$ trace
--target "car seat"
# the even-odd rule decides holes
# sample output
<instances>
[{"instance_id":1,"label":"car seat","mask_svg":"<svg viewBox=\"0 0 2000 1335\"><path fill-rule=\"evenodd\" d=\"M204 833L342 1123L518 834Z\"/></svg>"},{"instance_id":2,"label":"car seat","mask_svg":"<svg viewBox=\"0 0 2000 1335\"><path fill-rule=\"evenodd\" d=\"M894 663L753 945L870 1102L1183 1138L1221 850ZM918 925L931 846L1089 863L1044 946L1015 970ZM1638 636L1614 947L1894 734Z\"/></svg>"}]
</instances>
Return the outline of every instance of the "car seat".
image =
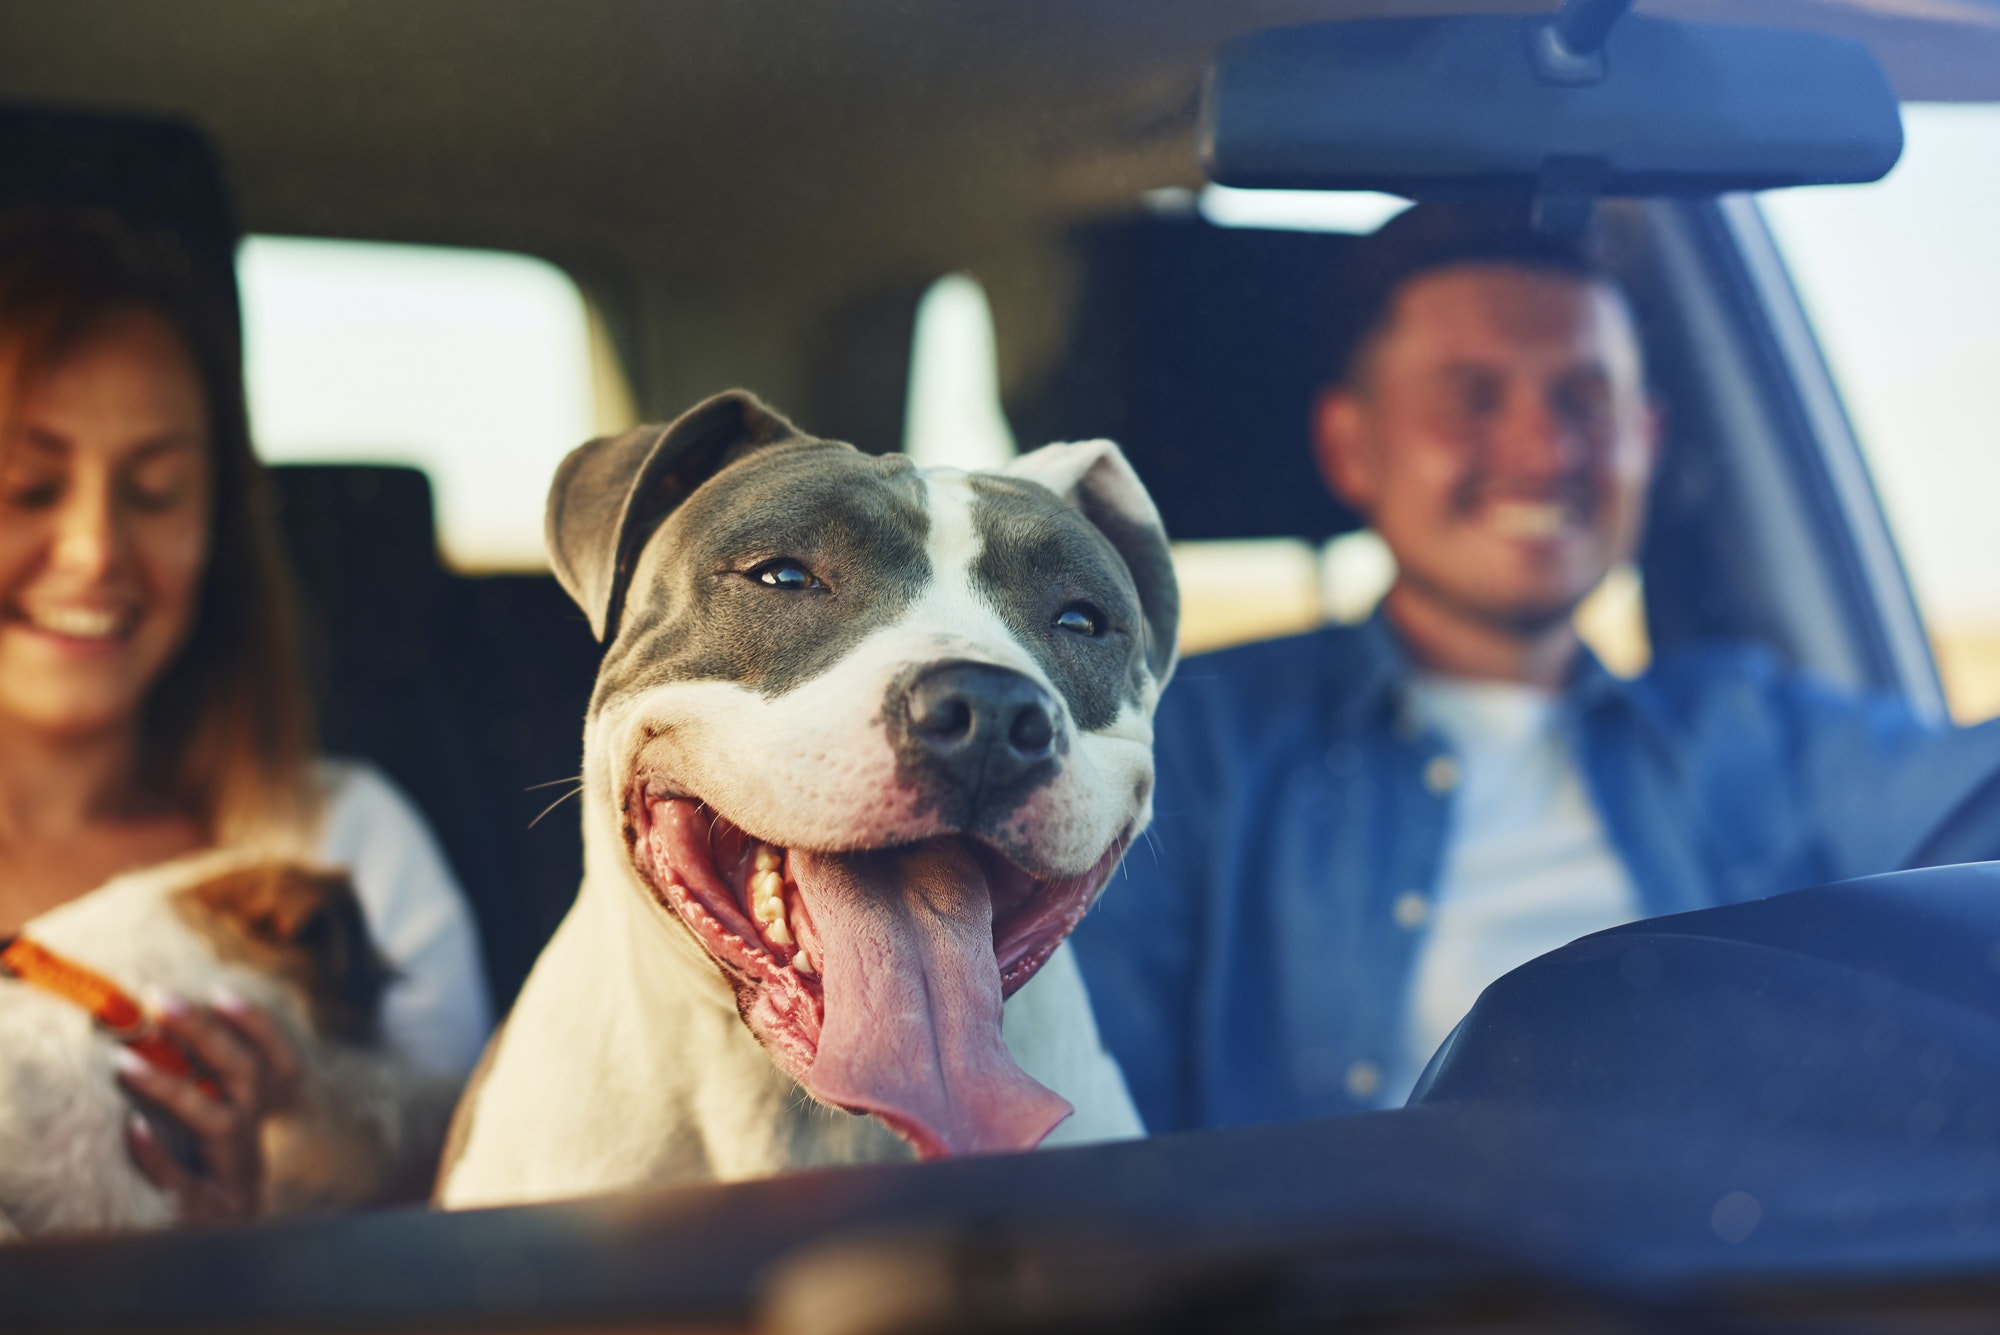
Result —
<instances>
[{"instance_id":1,"label":"car seat","mask_svg":"<svg viewBox=\"0 0 2000 1335\"><path fill-rule=\"evenodd\" d=\"M31 206L75 206L100 209L120 217L138 229L170 238L226 297L231 314L239 310L234 258L239 232L215 152L204 135L194 127L168 119L7 106L0 113L0 208Z\"/></svg>"},{"instance_id":2,"label":"car seat","mask_svg":"<svg viewBox=\"0 0 2000 1335\"><path fill-rule=\"evenodd\" d=\"M1107 437L1118 442L1145 481L1175 541L1283 536L1320 541L1361 526L1359 518L1329 495L1310 456L1310 414L1318 388L1330 377L1337 356L1333 284L1353 236L1217 227L1194 216L1144 214L1085 224L1069 238L1080 275L1067 346L1047 376L1008 406L1018 439L1029 442Z\"/></svg>"},{"instance_id":3,"label":"car seat","mask_svg":"<svg viewBox=\"0 0 2000 1335\"><path fill-rule=\"evenodd\" d=\"M278 516L306 603L308 658L327 752L372 760L399 782L429 817L476 910L496 1000L505 1007L581 882L581 845L576 806L555 806L580 765L582 725L599 651L581 615L549 576L458 576L444 569L437 555L430 484L422 472L406 467L291 465L270 470L279 495Z\"/></svg>"}]
</instances>

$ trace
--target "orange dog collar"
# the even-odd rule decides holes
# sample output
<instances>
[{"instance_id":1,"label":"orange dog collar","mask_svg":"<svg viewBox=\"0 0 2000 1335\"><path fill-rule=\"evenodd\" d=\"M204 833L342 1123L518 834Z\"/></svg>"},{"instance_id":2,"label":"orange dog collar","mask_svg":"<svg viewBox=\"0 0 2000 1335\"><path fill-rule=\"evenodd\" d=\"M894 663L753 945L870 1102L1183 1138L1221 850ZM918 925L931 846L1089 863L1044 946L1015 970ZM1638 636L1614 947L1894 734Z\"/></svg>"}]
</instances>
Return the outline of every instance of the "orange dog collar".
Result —
<instances>
[{"instance_id":1,"label":"orange dog collar","mask_svg":"<svg viewBox=\"0 0 2000 1335\"><path fill-rule=\"evenodd\" d=\"M196 1074L189 1054L159 1030L156 1022L145 1007L111 980L26 938L17 936L0 950L0 970L26 984L84 1009L107 1032L155 1067L174 1075L185 1077ZM198 1078L199 1085L213 1097L221 1093L211 1080Z\"/></svg>"}]
</instances>

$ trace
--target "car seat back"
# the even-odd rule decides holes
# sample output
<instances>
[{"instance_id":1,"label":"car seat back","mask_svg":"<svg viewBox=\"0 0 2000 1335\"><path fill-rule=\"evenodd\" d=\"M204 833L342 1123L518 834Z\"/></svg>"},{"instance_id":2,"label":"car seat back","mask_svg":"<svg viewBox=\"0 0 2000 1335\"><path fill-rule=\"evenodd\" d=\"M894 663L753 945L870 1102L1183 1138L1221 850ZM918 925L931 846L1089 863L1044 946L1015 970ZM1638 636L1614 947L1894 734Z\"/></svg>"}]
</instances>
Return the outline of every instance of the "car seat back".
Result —
<instances>
[{"instance_id":1,"label":"car seat back","mask_svg":"<svg viewBox=\"0 0 2000 1335\"><path fill-rule=\"evenodd\" d=\"M33 107L0 107L0 208L70 206L105 210L138 230L169 237L225 296L232 314L239 308L234 259L239 233L217 153L206 136L190 125L164 117L101 114Z\"/></svg>"},{"instance_id":2,"label":"car seat back","mask_svg":"<svg viewBox=\"0 0 2000 1335\"><path fill-rule=\"evenodd\" d=\"M598 646L551 576L455 576L437 558L429 481L415 468L292 464L271 469L279 499L278 518L302 586L308 650L325 747L330 754L366 758L394 777L429 817L476 910L496 999L504 1008L573 896L582 872L576 808L537 815L556 802L580 767L581 723L595 673Z\"/></svg>"},{"instance_id":3,"label":"car seat back","mask_svg":"<svg viewBox=\"0 0 2000 1335\"><path fill-rule=\"evenodd\" d=\"M1316 542L1360 526L1360 519L1330 496L1312 461L1310 415L1317 392L1336 370L1335 283L1351 235L1217 227L1195 216L1145 214L1089 224L1070 236L1080 276L1067 346L1047 376L1009 407L1022 444L1103 437L1117 440L1147 485L1174 540L1300 536Z\"/></svg>"}]
</instances>

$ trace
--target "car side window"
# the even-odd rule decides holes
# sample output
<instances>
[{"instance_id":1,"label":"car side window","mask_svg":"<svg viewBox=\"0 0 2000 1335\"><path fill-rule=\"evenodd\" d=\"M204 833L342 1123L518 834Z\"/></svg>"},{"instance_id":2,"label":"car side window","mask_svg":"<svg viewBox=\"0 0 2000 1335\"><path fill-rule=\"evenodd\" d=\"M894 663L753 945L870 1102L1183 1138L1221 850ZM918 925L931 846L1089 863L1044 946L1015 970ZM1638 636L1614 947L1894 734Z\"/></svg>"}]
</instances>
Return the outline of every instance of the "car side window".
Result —
<instances>
[{"instance_id":1,"label":"car side window","mask_svg":"<svg viewBox=\"0 0 2000 1335\"><path fill-rule=\"evenodd\" d=\"M543 569L542 514L548 479L565 452L589 437L621 430L635 421L630 392L595 313L571 278L550 263L523 255L471 249L253 235L241 248L238 264L244 307L248 389L255 439L267 462L406 464L428 473L437 499L440 544L447 563L463 571Z\"/></svg>"},{"instance_id":2,"label":"car side window","mask_svg":"<svg viewBox=\"0 0 2000 1335\"><path fill-rule=\"evenodd\" d=\"M1886 179L1872 185L1773 192L1760 200L1840 388L1887 511L1929 633L1953 713L1966 722L2000 713L2000 586L1992 578L1991 497L2000 480L1989 369L2000 359L2000 254L1992 245L1992 219L2000 209L2000 106L1921 104L1905 107L1905 155Z\"/></svg>"}]
</instances>

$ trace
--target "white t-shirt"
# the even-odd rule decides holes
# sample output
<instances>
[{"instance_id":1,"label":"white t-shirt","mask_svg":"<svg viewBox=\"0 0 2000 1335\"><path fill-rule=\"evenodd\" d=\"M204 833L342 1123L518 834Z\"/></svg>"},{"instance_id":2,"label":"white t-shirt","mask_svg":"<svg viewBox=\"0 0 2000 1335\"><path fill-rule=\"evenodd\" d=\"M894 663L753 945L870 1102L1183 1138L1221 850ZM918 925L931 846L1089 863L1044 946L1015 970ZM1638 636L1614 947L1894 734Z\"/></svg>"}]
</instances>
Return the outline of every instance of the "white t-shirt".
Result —
<instances>
[{"instance_id":1,"label":"white t-shirt","mask_svg":"<svg viewBox=\"0 0 2000 1335\"><path fill-rule=\"evenodd\" d=\"M427 824L408 798L375 768L360 762L326 760L319 767L327 802L317 853L323 863L349 871L377 947L396 972L383 997L382 1024L386 1040L420 1072L462 1080L476 1063L491 1028L490 1008L476 928L469 906Z\"/></svg>"},{"instance_id":2,"label":"white t-shirt","mask_svg":"<svg viewBox=\"0 0 2000 1335\"><path fill-rule=\"evenodd\" d=\"M1582 936L1635 919L1640 909L1629 875L1609 841L1558 723L1556 696L1549 691L1514 683L1419 674L1412 684L1412 702L1422 722L1442 734L1458 763L1440 882L1419 926L1423 929L1407 1005L1404 1068L1384 1089L1391 1106L1401 1104L1428 1060L1488 984L1529 960Z\"/></svg>"}]
</instances>

